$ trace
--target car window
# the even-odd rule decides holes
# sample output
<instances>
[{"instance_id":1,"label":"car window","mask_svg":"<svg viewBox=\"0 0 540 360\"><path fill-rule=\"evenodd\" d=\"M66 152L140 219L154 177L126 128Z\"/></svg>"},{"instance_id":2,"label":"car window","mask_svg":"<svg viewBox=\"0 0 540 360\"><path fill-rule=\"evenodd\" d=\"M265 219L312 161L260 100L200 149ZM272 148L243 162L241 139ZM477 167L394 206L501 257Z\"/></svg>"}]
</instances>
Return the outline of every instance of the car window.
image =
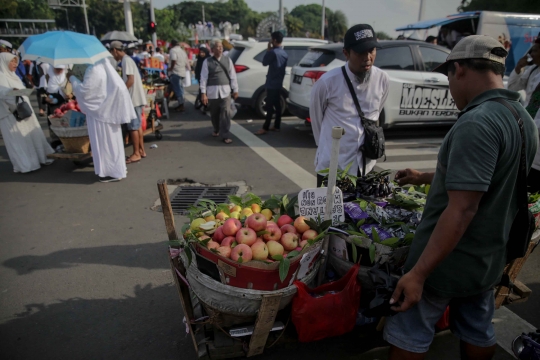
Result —
<instances>
[{"instance_id":1,"label":"car window","mask_svg":"<svg viewBox=\"0 0 540 360\"><path fill-rule=\"evenodd\" d=\"M322 67L327 65L331 62L336 58L336 54L332 51L324 51L320 49L313 49L308 51L299 62L298 65L302 67Z\"/></svg>"},{"instance_id":2,"label":"car window","mask_svg":"<svg viewBox=\"0 0 540 360\"><path fill-rule=\"evenodd\" d=\"M255 60L262 63L264 56L267 51L266 49L262 51L254 57L254 61Z\"/></svg>"},{"instance_id":3,"label":"car window","mask_svg":"<svg viewBox=\"0 0 540 360\"><path fill-rule=\"evenodd\" d=\"M288 67L291 67L299 63L308 51L308 47L306 46L285 46L284 49L288 55L288 59L287 64Z\"/></svg>"},{"instance_id":4,"label":"car window","mask_svg":"<svg viewBox=\"0 0 540 360\"><path fill-rule=\"evenodd\" d=\"M407 70L411 71L415 70L412 54L409 46L398 46L394 47L378 49L374 65L382 69L393 70Z\"/></svg>"},{"instance_id":5,"label":"car window","mask_svg":"<svg viewBox=\"0 0 540 360\"><path fill-rule=\"evenodd\" d=\"M419 47L421 53L424 65L425 71L431 71L438 66L446 62L446 58L448 57L448 53L440 50L423 46Z\"/></svg>"},{"instance_id":6,"label":"car window","mask_svg":"<svg viewBox=\"0 0 540 360\"><path fill-rule=\"evenodd\" d=\"M228 56L232 61L234 65L238 59L243 51L245 50L245 47L239 46L237 46L230 50Z\"/></svg>"}]
</instances>

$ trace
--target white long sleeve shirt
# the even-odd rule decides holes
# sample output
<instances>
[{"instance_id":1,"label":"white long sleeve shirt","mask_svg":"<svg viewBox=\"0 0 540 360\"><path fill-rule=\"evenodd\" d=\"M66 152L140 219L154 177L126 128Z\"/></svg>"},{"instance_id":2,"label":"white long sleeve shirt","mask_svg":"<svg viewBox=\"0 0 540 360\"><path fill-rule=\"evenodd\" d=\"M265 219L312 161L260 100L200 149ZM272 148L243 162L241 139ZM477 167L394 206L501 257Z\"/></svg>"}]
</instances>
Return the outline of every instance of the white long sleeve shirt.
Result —
<instances>
[{"instance_id":1,"label":"white long sleeve shirt","mask_svg":"<svg viewBox=\"0 0 540 360\"><path fill-rule=\"evenodd\" d=\"M238 92L238 85L234 65L231 59L229 57L229 76L231 81L231 85L222 85L217 85L207 86L208 76L208 58L204 60L201 70L200 85L200 90L202 94L207 94L208 99L216 99L221 98L223 99L227 97L231 94L231 86L232 87L233 92ZM218 60L221 60L221 56Z\"/></svg>"},{"instance_id":2,"label":"white long sleeve shirt","mask_svg":"<svg viewBox=\"0 0 540 360\"><path fill-rule=\"evenodd\" d=\"M533 65L524 67L518 75L514 69L511 73L508 80L508 89L514 91L525 90L526 94L526 98L524 104L525 108L528 104L531 95L540 82L540 67Z\"/></svg>"},{"instance_id":3,"label":"white long sleeve shirt","mask_svg":"<svg viewBox=\"0 0 540 360\"><path fill-rule=\"evenodd\" d=\"M340 142L339 163L339 169L345 169L352 162L349 174L356 176L363 163L363 155L359 149L364 142L364 129L340 66L324 74L314 85L311 92L310 115L313 134L318 147L315 160L316 173L324 169L329 168L332 142L332 127L337 126L344 128L345 132ZM379 117L389 93L389 76L382 70L373 65L368 83L361 84L350 70L347 62L346 70L354 88L362 110L366 118L377 121ZM366 172L371 171L376 164L376 160L366 159Z\"/></svg>"}]
</instances>

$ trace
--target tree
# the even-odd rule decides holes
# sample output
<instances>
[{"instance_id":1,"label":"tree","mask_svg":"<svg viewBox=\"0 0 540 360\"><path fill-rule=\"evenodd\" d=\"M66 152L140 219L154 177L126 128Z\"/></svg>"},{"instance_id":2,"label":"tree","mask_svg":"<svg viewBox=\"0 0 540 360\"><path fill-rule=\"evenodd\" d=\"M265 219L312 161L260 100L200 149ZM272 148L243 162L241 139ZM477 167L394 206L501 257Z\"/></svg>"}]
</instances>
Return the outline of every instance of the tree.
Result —
<instances>
[{"instance_id":1,"label":"tree","mask_svg":"<svg viewBox=\"0 0 540 360\"><path fill-rule=\"evenodd\" d=\"M311 4L307 5L299 5L294 8L289 14L300 19L304 24L304 31L308 31L311 33L319 33L321 28L322 6L318 4ZM325 12L327 19L331 16L332 11L326 7Z\"/></svg>"},{"instance_id":2,"label":"tree","mask_svg":"<svg viewBox=\"0 0 540 360\"><path fill-rule=\"evenodd\" d=\"M510 1L506 0L462 0L461 5L457 8L460 12L481 10L492 11L510 12L531 13L540 13L540 1L536 0L514 0Z\"/></svg>"},{"instance_id":3,"label":"tree","mask_svg":"<svg viewBox=\"0 0 540 360\"><path fill-rule=\"evenodd\" d=\"M304 24L302 20L288 13L285 17L285 23L288 33L289 36L294 37L300 37L304 36Z\"/></svg>"},{"instance_id":4,"label":"tree","mask_svg":"<svg viewBox=\"0 0 540 360\"><path fill-rule=\"evenodd\" d=\"M330 39L334 41L342 41L346 32L348 28L346 15L340 10L334 12L330 12L326 17L328 21L328 30Z\"/></svg>"},{"instance_id":5,"label":"tree","mask_svg":"<svg viewBox=\"0 0 540 360\"><path fill-rule=\"evenodd\" d=\"M382 40L392 40L393 38L389 35L383 31L380 31L375 33L377 39Z\"/></svg>"}]
</instances>

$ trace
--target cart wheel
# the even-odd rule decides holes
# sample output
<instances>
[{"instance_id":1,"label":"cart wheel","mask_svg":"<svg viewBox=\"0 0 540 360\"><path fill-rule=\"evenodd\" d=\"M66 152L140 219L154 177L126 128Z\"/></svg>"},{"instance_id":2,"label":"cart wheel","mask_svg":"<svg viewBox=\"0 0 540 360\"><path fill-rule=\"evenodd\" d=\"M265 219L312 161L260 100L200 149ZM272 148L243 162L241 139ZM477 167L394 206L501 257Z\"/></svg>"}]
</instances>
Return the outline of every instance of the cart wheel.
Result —
<instances>
[{"instance_id":1,"label":"cart wheel","mask_svg":"<svg viewBox=\"0 0 540 360\"><path fill-rule=\"evenodd\" d=\"M155 136L157 140L161 140L163 136L159 130L156 130L155 132Z\"/></svg>"}]
</instances>

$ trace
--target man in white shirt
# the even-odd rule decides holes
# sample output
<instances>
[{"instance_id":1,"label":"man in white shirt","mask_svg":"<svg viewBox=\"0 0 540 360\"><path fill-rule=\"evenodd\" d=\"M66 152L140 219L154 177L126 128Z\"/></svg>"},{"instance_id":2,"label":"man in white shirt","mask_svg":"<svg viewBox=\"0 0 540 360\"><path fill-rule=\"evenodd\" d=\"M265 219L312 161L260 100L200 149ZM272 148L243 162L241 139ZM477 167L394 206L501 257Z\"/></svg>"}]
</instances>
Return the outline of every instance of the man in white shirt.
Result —
<instances>
[{"instance_id":1,"label":"man in white shirt","mask_svg":"<svg viewBox=\"0 0 540 360\"><path fill-rule=\"evenodd\" d=\"M232 97L235 100L238 96L238 86L235 69L232 60L223 54L223 48L221 40L214 40L212 43L213 57L207 57L202 66L200 82L201 102L206 106L209 104L214 131L212 135L217 138L219 135L226 144L232 144L229 131L231 122L230 110L231 111L231 87L233 92Z\"/></svg>"},{"instance_id":2,"label":"man in white shirt","mask_svg":"<svg viewBox=\"0 0 540 360\"><path fill-rule=\"evenodd\" d=\"M351 163L349 174L356 176L361 174L365 175L362 170L365 163L365 173L371 171L376 163L376 159L365 159L360 149L364 142L365 136L363 127L341 67L329 71L318 80L312 88L310 105L310 117L315 141L318 147L315 160L316 172L329 168L332 139L331 133L334 126L344 127L345 133L340 141L339 168L344 169ZM370 25L361 24L352 27L346 32L343 52L348 61L345 65L346 72L351 81L361 108L367 120L378 121L389 91L389 78L386 73L373 65L376 55L376 49L379 45L373 29ZM317 175L318 186L322 184L323 175Z\"/></svg>"},{"instance_id":3,"label":"man in white shirt","mask_svg":"<svg viewBox=\"0 0 540 360\"><path fill-rule=\"evenodd\" d=\"M136 115L127 125L133 147L133 154L125 160L127 164L139 162L141 159L146 157L146 153L144 147L144 142L142 126L142 114L143 108L146 104L146 97L141 78L137 66L130 56L125 53L124 45L118 41L113 41L111 44L112 54L116 61L122 61L122 76L130 95Z\"/></svg>"},{"instance_id":4,"label":"man in white shirt","mask_svg":"<svg viewBox=\"0 0 540 360\"><path fill-rule=\"evenodd\" d=\"M177 40L171 40L171 48L169 53L170 61L168 71L171 85L176 96L179 104L177 108L175 108L176 111L181 112L185 111L184 104L184 94L183 81L186 74L186 70L188 65L188 60L187 55L180 45Z\"/></svg>"},{"instance_id":5,"label":"man in white shirt","mask_svg":"<svg viewBox=\"0 0 540 360\"><path fill-rule=\"evenodd\" d=\"M156 51L153 56L153 57L158 58L161 62L165 62L165 58L162 52L161 48L157 47L156 50Z\"/></svg>"}]
</instances>

